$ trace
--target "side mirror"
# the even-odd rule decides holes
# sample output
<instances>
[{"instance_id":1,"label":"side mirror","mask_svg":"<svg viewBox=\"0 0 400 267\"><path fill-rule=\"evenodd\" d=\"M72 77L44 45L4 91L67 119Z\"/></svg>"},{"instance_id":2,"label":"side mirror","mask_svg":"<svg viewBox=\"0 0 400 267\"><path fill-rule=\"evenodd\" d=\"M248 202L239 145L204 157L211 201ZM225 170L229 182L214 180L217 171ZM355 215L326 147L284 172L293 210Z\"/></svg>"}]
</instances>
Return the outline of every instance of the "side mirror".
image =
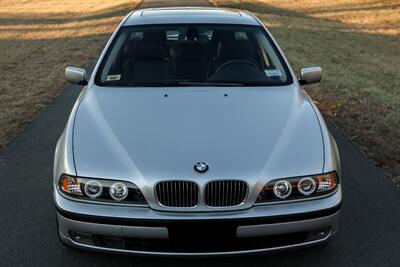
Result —
<instances>
[{"instance_id":1,"label":"side mirror","mask_svg":"<svg viewBox=\"0 0 400 267\"><path fill-rule=\"evenodd\" d=\"M312 84L317 83L321 81L322 73L321 74L322 70L320 67L310 67L306 68L303 68L301 69L299 81L300 85L308 84Z\"/></svg>"},{"instance_id":2,"label":"side mirror","mask_svg":"<svg viewBox=\"0 0 400 267\"><path fill-rule=\"evenodd\" d=\"M67 67L65 70L65 79L69 82L74 84L83 85L87 85L88 82L86 76L86 72L85 70L81 68L71 67Z\"/></svg>"}]
</instances>

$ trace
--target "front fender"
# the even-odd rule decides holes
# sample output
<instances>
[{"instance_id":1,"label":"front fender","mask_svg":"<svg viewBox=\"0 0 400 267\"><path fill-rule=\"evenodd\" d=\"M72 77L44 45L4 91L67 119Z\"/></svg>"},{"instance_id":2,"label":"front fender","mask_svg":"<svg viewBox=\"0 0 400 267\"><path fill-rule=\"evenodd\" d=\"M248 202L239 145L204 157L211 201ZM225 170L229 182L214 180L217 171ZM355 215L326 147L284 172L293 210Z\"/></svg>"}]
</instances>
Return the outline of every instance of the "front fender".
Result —
<instances>
[{"instance_id":1,"label":"front fender","mask_svg":"<svg viewBox=\"0 0 400 267\"><path fill-rule=\"evenodd\" d=\"M54 183L58 184L59 177L63 174L68 174L76 176L77 174L74 160L73 141L74 125L75 121L76 113L79 107L80 103L87 91L85 87L80 94L73 107L68 119L65 127L60 137L57 142L55 150L53 175Z\"/></svg>"}]
</instances>

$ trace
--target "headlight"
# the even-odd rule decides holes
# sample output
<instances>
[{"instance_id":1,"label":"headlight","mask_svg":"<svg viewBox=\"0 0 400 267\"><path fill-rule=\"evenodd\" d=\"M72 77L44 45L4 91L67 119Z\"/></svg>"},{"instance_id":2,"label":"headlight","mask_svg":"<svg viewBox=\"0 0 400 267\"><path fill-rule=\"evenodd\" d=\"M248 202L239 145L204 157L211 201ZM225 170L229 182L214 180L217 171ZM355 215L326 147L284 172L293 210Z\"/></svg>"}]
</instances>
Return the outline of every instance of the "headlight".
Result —
<instances>
[{"instance_id":1,"label":"headlight","mask_svg":"<svg viewBox=\"0 0 400 267\"><path fill-rule=\"evenodd\" d=\"M310 195L314 193L316 188L316 183L314 179L310 177L305 177L299 180L297 188L300 193L305 196L306 196Z\"/></svg>"},{"instance_id":2,"label":"headlight","mask_svg":"<svg viewBox=\"0 0 400 267\"><path fill-rule=\"evenodd\" d=\"M59 190L68 196L79 199L84 200L99 201L113 203L140 204L140 205L147 204L141 192L136 185L132 183L120 181L76 177L67 175L61 175L59 182Z\"/></svg>"},{"instance_id":3,"label":"headlight","mask_svg":"<svg viewBox=\"0 0 400 267\"><path fill-rule=\"evenodd\" d=\"M102 193L103 191L103 187L101 183L95 180L89 180L84 186L84 191L87 196L94 199L99 197Z\"/></svg>"},{"instance_id":4,"label":"headlight","mask_svg":"<svg viewBox=\"0 0 400 267\"><path fill-rule=\"evenodd\" d=\"M275 202L275 201L290 200L302 199L325 195L335 191L338 185L338 181L337 176L335 172L330 173L303 177L297 177L284 179L280 179L274 180L268 183L264 186L257 199L256 203Z\"/></svg>"},{"instance_id":5,"label":"headlight","mask_svg":"<svg viewBox=\"0 0 400 267\"><path fill-rule=\"evenodd\" d=\"M275 196L281 199L284 199L288 197L291 193L292 189L291 185L288 181L284 180L283 180L276 182L273 186L273 191Z\"/></svg>"},{"instance_id":6,"label":"headlight","mask_svg":"<svg viewBox=\"0 0 400 267\"><path fill-rule=\"evenodd\" d=\"M126 198L128 194L128 190L127 186L123 183L118 182L111 185L111 186L109 191L110 195L113 199L117 201L121 201L125 199Z\"/></svg>"}]
</instances>

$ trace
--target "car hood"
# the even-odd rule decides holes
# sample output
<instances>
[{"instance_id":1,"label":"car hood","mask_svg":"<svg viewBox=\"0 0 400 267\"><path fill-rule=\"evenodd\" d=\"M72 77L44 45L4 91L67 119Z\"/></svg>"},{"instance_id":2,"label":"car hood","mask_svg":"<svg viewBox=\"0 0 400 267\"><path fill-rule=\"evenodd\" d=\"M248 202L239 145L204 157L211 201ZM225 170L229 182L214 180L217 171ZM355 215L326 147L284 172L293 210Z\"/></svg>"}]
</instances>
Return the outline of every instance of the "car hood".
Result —
<instances>
[{"instance_id":1,"label":"car hood","mask_svg":"<svg viewBox=\"0 0 400 267\"><path fill-rule=\"evenodd\" d=\"M73 143L76 171L79 176L126 180L144 186L150 181L169 179L195 179L200 180L221 178L242 179L251 178L264 182L277 178L321 173L323 166L323 143L319 123L314 110L306 97L296 85L275 87L214 87L142 88L106 88L93 86L88 91L81 102L77 112L74 127ZM196 173L193 168L194 164L199 161L208 163L210 167L208 172L203 174Z\"/></svg>"}]
</instances>

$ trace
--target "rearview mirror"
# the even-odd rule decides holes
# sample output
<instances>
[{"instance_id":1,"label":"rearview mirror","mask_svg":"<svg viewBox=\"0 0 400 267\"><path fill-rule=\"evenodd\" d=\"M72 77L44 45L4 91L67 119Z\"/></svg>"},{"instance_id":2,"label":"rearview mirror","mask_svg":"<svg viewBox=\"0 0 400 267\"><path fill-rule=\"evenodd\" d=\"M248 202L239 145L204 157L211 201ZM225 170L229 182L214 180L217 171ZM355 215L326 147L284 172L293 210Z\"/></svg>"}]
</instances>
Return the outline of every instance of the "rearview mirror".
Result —
<instances>
[{"instance_id":1,"label":"rearview mirror","mask_svg":"<svg viewBox=\"0 0 400 267\"><path fill-rule=\"evenodd\" d=\"M67 67L65 70L65 77L67 81L74 84L83 85L87 85L86 71L85 70L81 68L71 67Z\"/></svg>"},{"instance_id":2,"label":"rearview mirror","mask_svg":"<svg viewBox=\"0 0 400 267\"><path fill-rule=\"evenodd\" d=\"M300 85L308 84L312 84L317 83L321 81L322 73L321 74L322 70L320 67L310 67L306 68L303 68L301 69L299 81Z\"/></svg>"}]
</instances>

